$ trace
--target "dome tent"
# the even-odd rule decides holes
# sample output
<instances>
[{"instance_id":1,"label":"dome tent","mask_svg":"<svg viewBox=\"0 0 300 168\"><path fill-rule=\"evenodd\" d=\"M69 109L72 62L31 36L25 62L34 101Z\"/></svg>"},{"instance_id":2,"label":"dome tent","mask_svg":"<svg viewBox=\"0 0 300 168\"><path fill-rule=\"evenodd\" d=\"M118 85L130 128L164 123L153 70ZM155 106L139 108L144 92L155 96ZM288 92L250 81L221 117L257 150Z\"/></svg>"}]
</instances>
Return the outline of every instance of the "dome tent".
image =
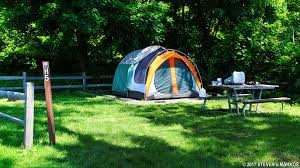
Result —
<instances>
[{"instance_id":1,"label":"dome tent","mask_svg":"<svg viewBox=\"0 0 300 168\"><path fill-rule=\"evenodd\" d=\"M124 57L118 65L114 76L112 90L115 94L140 99L160 99L171 98L194 97L198 97L200 90L202 89L201 78L194 65L188 60L188 56L179 51L169 49L159 46L150 46L141 50L135 50Z\"/></svg>"}]
</instances>

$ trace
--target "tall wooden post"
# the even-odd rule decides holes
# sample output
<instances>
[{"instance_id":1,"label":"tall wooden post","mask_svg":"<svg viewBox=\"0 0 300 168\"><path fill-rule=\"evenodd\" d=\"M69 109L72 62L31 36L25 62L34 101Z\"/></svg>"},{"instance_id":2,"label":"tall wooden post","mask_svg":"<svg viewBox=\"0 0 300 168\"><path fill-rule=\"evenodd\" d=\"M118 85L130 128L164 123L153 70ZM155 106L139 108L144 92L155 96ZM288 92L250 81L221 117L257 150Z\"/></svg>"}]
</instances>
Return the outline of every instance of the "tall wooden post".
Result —
<instances>
[{"instance_id":1,"label":"tall wooden post","mask_svg":"<svg viewBox=\"0 0 300 168\"><path fill-rule=\"evenodd\" d=\"M51 88L50 73L49 62L47 61L43 61L42 64L43 64L43 68L44 84L45 93L46 101L47 110L48 124L48 130L49 134L50 142L51 145L55 144L55 133L54 118L52 104L52 93Z\"/></svg>"}]
</instances>

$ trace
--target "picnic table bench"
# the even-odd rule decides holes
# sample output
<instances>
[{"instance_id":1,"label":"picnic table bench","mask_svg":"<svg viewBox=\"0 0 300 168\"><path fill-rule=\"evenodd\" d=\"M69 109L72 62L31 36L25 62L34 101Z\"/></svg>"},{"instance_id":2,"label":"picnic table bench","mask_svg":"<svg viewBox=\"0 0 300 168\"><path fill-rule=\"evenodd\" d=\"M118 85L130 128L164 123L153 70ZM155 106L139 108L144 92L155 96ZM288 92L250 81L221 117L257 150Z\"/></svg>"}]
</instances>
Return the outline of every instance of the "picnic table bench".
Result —
<instances>
[{"instance_id":1,"label":"picnic table bench","mask_svg":"<svg viewBox=\"0 0 300 168\"><path fill-rule=\"evenodd\" d=\"M256 85L250 85L244 84L240 85L209 85L208 87L217 89L226 90L227 90L227 96L229 109L230 113L232 111L231 104L234 104L236 108L237 112L238 115L239 113L239 103L244 103L243 110L244 117L246 117L245 113L247 104L249 104L250 105L249 110L250 112L252 108L252 104L256 104L256 112L258 112L258 108L260 103L273 102L282 102L282 110L283 108L283 102L290 100L291 99L287 97L269 98L265 98L263 99L261 98L263 89L264 90L272 90L279 87L278 85L266 85L262 84ZM246 100L241 100L240 98L242 97L249 96L249 94L252 99ZM258 98L254 98L256 97L255 95L256 91L259 91ZM206 103L206 98L204 98L204 103ZM231 100L231 96L235 99ZM233 92L233 96L232 96L232 92ZM246 94L244 93L247 92Z\"/></svg>"},{"instance_id":2,"label":"picnic table bench","mask_svg":"<svg viewBox=\"0 0 300 168\"><path fill-rule=\"evenodd\" d=\"M241 102L244 104L243 109L243 113L244 117L246 117L245 113L247 104L249 104L251 106L253 104L261 103L276 102L281 102L281 106L282 104L281 108L283 111L284 107L283 102L291 100L290 98L286 97L278 97L276 98L270 98L258 99L242 100Z\"/></svg>"},{"instance_id":3,"label":"picnic table bench","mask_svg":"<svg viewBox=\"0 0 300 168\"><path fill-rule=\"evenodd\" d=\"M206 97L202 98L204 100L203 105L203 109L207 108L206 107L207 100L218 100L227 99L228 97L227 95L211 94L207 95ZM246 97L251 96L250 94L238 94L239 97ZM235 95L230 95L233 96Z\"/></svg>"}]
</instances>

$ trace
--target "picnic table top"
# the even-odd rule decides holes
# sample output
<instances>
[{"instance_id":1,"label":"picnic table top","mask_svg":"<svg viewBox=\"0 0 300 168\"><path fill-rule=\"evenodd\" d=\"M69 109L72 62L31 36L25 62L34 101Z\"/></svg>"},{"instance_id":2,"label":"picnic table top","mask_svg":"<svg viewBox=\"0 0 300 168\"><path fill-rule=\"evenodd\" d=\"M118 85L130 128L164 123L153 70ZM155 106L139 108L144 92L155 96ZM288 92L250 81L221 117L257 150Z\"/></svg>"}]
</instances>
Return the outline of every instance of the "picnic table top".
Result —
<instances>
[{"instance_id":1,"label":"picnic table top","mask_svg":"<svg viewBox=\"0 0 300 168\"><path fill-rule=\"evenodd\" d=\"M224 90L228 89L237 90L252 89L274 89L280 87L277 85L268 85L264 84L254 85L241 84L243 85L208 85L208 87L213 88L226 89Z\"/></svg>"}]
</instances>

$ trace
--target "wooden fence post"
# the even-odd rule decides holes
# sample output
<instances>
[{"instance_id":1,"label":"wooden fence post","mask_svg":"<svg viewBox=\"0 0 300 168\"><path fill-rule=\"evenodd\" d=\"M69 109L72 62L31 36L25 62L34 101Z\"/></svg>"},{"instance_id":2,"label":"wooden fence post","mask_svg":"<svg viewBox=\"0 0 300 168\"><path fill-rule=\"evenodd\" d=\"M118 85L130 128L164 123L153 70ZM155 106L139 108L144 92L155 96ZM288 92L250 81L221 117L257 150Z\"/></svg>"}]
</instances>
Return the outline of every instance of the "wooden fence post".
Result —
<instances>
[{"instance_id":1,"label":"wooden fence post","mask_svg":"<svg viewBox=\"0 0 300 168\"><path fill-rule=\"evenodd\" d=\"M34 117L34 83L32 82L28 82L26 83L25 106L25 112L24 123L25 121L24 128L24 143L25 149L31 148L33 144L33 135Z\"/></svg>"},{"instance_id":2,"label":"wooden fence post","mask_svg":"<svg viewBox=\"0 0 300 168\"><path fill-rule=\"evenodd\" d=\"M47 115L48 121L48 130L49 134L50 144L53 145L56 143L55 136L55 130L54 119L52 103L52 94L50 78L50 73L49 62L47 61L43 61L42 63L43 67L44 83L45 94L46 100Z\"/></svg>"},{"instance_id":3,"label":"wooden fence post","mask_svg":"<svg viewBox=\"0 0 300 168\"><path fill-rule=\"evenodd\" d=\"M82 72L82 75L83 79L82 77L83 90L84 92L86 89L86 72Z\"/></svg>"},{"instance_id":4,"label":"wooden fence post","mask_svg":"<svg viewBox=\"0 0 300 168\"><path fill-rule=\"evenodd\" d=\"M23 88L25 96L26 94L26 89L27 85L26 87L27 77L27 73L25 72L22 73L23 79Z\"/></svg>"}]
</instances>

